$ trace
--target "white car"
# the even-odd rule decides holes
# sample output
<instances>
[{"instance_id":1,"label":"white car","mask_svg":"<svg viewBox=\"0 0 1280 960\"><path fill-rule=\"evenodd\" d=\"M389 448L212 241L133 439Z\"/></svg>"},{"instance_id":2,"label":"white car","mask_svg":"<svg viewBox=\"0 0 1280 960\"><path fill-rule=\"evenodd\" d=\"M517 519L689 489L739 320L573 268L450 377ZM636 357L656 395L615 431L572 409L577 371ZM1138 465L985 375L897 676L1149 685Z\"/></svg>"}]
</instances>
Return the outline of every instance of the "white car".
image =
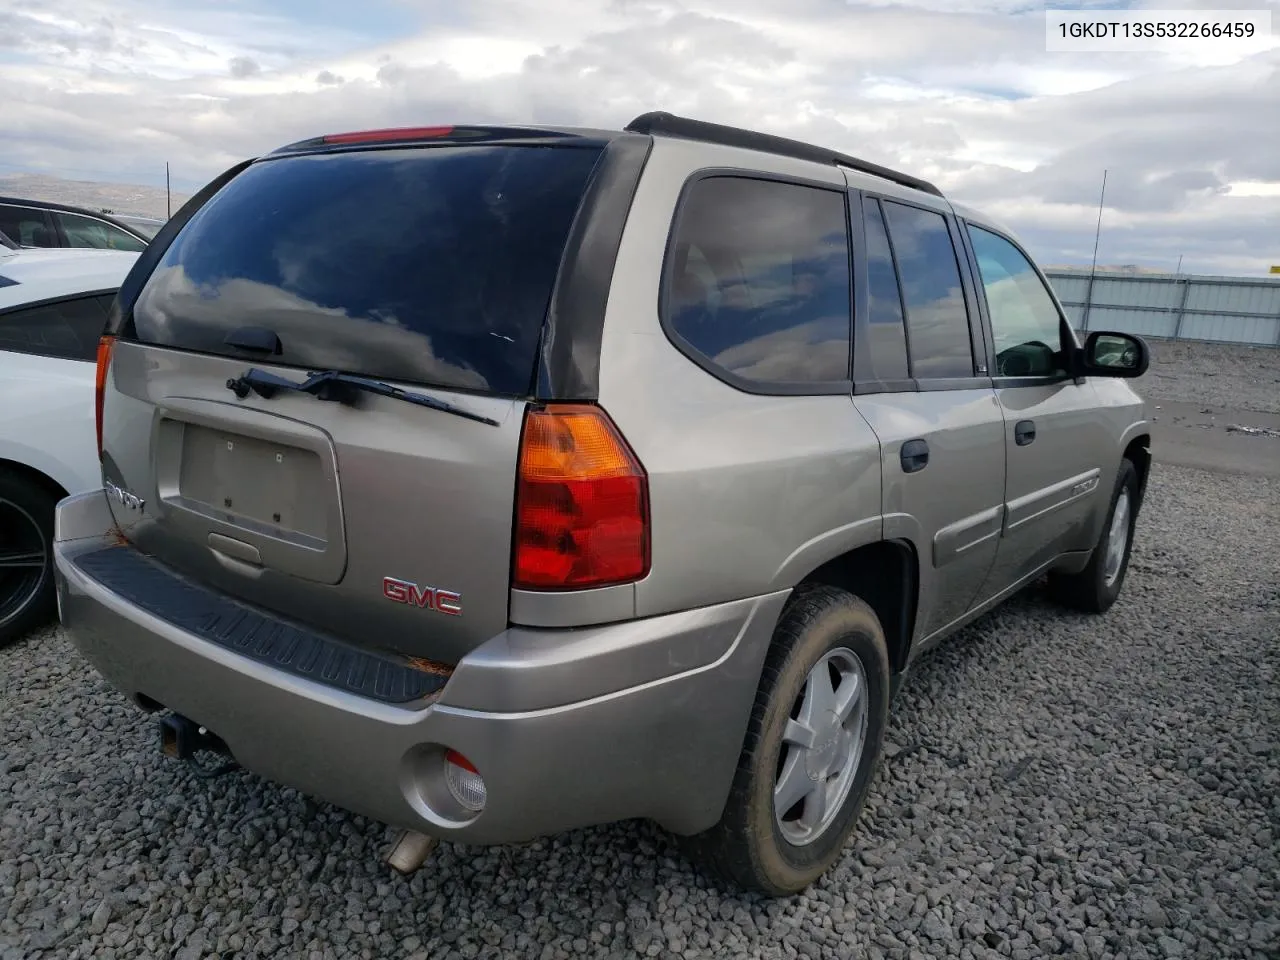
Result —
<instances>
[{"instance_id":1,"label":"white car","mask_svg":"<svg viewBox=\"0 0 1280 960\"><path fill-rule=\"evenodd\" d=\"M18 638L54 615L55 603L51 547L55 504L64 496L101 487L94 412L96 353L114 295L138 256L136 252L89 249L12 249L0 244L0 647Z\"/></svg>"}]
</instances>

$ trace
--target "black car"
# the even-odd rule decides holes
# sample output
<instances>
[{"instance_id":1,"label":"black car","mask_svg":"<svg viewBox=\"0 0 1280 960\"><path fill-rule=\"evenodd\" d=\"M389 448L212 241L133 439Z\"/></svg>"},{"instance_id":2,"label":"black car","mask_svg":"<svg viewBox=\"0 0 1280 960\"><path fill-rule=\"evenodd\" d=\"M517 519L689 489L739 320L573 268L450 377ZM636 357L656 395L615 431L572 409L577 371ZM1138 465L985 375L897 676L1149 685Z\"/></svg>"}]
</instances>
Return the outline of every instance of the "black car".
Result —
<instances>
[{"instance_id":1,"label":"black car","mask_svg":"<svg viewBox=\"0 0 1280 960\"><path fill-rule=\"evenodd\" d=\"M123 218L79 207L50 202L0 196L0 233L17 245L29 247L84 247L138 252L144 249L163 222L134 217Z\"/></svg>"}]
</instances>

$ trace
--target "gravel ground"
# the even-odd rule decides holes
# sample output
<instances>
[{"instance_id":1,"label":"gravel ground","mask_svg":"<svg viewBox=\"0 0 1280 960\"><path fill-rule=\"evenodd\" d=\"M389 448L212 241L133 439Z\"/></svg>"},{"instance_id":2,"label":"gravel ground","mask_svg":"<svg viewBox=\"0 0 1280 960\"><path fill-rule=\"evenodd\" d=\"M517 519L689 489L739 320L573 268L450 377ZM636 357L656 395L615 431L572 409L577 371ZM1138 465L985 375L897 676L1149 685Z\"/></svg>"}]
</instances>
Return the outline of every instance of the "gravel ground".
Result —
<instances>
[{"instance_id":1,"label":"gravel ground","mask_svg":"<svg viewBox=\"0 0 1280 960\"><path fill-rule=\"evenodd\" d=\"M1133 385L1145 397L1202 404L1265 413L1280 414L1280 348L1151 340L1152 361L1148 373Z\"/></svg>"},{"instance_id":2,"label":"gravel ground","mask_svg":"<svg viewBox=\"0 0 1280 960\"><path fill-rule=\"evenodd\" d=\"M774 902L746 897L707 882L688 868L665 835L642 823L588 830L520 847L483 850L444 846L427 869L404 881L379 864L387 829L242 773L206 782L157 755L151 724L99 681L53 630L0 653L0 957L328 957L685 956L917 958L925 957L1274 958L1280 955L1280 686L1280 483L1163 467L1154 478L1125 595L1104 620L1061 613L1031 591L925 659L903 690L890 730L890 754L845 860L805 896Z\"/></svg>"}]
</instances>

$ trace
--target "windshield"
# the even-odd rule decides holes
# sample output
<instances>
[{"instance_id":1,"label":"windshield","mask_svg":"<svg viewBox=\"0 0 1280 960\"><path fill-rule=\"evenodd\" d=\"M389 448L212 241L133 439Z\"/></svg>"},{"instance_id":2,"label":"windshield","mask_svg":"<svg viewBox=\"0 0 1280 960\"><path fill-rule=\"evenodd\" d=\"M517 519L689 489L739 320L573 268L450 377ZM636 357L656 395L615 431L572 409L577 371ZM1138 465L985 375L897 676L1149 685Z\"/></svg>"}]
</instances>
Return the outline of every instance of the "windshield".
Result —
<instances>
[{"instance_id":1,"label":"windshield","mask_svg":"<svg viewBox=\"0 0 1280 960\"><path fill-rule=\"evenodd\" d=\"M531 389L541 330L569 229L600 150L599 146L487 146L392 149L309 155L266 160L250 166L204 206L181 231L150 278L134 307L135 334L143 342L204 352L246 356L223 342L229 331L246 326L266 327L281 339L280 362L315 369L334 369L380 378L520 396Z\"/></svg>"},{"instance_id":2,"label":"windshield","mask_svg":"<svg viewBox=\"0 0 1280 960\"><path fill-rule=\"evenodd\" d=\"M164 221L142 218L118 216L115 218L149 239L153 239L165 222Z\"/></svg>"}]
</instances>

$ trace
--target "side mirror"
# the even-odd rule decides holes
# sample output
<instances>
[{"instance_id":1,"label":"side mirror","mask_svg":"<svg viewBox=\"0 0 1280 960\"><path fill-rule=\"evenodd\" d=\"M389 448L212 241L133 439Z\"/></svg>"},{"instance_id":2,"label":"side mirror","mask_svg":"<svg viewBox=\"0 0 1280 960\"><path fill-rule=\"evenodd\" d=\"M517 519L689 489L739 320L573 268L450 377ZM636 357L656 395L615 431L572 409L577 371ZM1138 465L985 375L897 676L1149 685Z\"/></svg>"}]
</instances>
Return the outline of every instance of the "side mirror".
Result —
<instances>
[{"instance_id":1,"label":"side mirror","mask_svg":"<svg viewBox=\"0 0 1280 960\"><path fill-rule=\"evenodd\" d=\"M1148 369L1150 357L1149 347L1141 337L1125 333L1096 331L1089 334L1081 352L1081 374L1095 376L1133 378L1142 376Z\"/></svg>"}]
</instances>

